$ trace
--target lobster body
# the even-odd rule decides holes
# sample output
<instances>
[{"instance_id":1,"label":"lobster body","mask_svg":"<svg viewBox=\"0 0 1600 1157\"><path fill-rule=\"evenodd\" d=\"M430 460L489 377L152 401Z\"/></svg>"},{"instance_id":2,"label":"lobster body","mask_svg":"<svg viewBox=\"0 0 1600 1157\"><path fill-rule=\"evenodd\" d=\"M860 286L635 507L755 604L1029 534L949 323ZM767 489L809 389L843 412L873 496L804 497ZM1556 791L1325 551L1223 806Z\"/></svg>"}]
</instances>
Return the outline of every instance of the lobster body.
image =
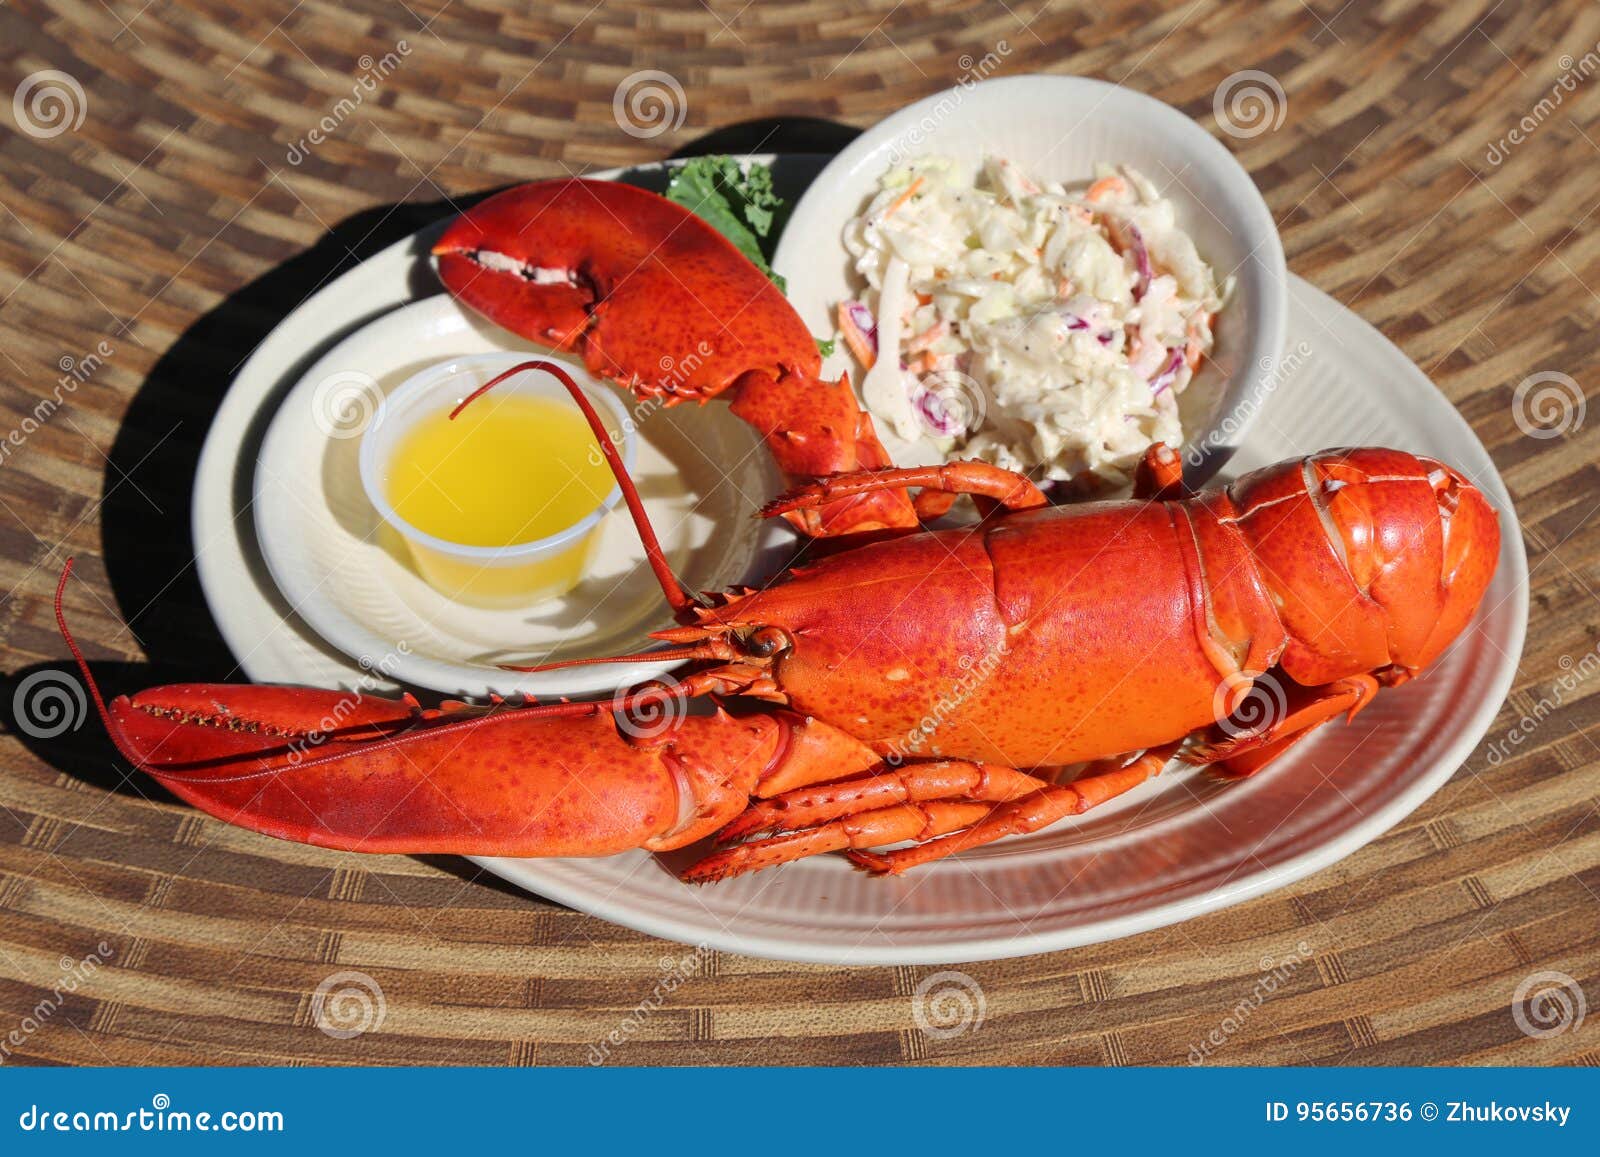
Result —
<instances>
[{"instance_id":1,"label":"lobster body","mask_svg":"<svg viewBox=\"0 0 1600 1157\"><path fill-rule=\"evenodd\" d=\"M1496 515L1475 487L1440 463L1401 452L1368 449L1325 453L1252 473L1226 489L1176 502L1112 502L1017 511L980 528L941 531L860 547L706 614L711 635L735 627L778 627L791 641L773 664L772 679L792 707L852 732L882 754L904 754L909 736L919 755L951 755L1024 767L1069 764L1184 739L1217 722L1253 679L1278 666L1291 683L1310 688L1365 674L1393 685L1425 668L1467 624L1491 578L1499 544Z\"/></svg>"}]
</instances>

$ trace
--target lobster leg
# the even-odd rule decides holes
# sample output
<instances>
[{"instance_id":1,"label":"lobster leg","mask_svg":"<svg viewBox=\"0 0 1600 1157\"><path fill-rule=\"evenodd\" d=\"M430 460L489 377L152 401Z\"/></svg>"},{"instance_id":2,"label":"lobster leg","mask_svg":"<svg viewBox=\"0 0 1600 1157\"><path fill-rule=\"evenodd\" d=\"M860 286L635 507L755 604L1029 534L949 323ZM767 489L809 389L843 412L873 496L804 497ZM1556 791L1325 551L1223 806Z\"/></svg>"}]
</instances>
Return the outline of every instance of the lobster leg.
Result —
<instances>
[{"instance_id":1,"label":"lobster leg","mask_svg":"<svg viewBox=\"0 0 1600 1157\"><path fill-rule=\"evenodd\" d=\"M1156 443L1148 447L1136 468L1132 492L1134 499L1153 501L1176 501L1191 498L1192 492L1184 483L1181 457L1166 443Z\"/></svg>"},{"instance_id":2,"label":"lobster leg","mask_svg":"<svg viewBox=\"0 0 1600 1157\"><path fill-rule=\"evenodd\" d=\"M1051 785L1028 796L995 807L989 815L977 823L946 836L905 849L886 852L852 850L848 856L857 866L876 874L897 875L913 867L1010 836L1038 831L1068 816L1077 815L1137 787L1162 769L1170 755L1170 748L1148 751L1132 762L1085 776L1066 785Z\"/></svg>"},{"instance_id":3,"label":"lobster leg","mask_svg":"<svg viewBox=\"0 0 1600 1157\"><path fill-rule=\"evenodd\" d=\"M793 490L768 503L761 512L766 517L826 506L845 498L914 486L949 495L965 494L993 499L1008 509L1017 510L1032 509L1048 504L1044 495L1027 477L982 461L964 460L943 465L859 471L831 476ZM919 504L919 513L929 513Z\"/></svg>"},{"instance_id":4,"label":"lobster leg","mask_svg":"<svg viewBox=\"0 0 1600 1157\"><path fill-rule=\"evenodd\" d=\"M1252 775L1322 725L1341 715L1351 719L1372 700L1381 686L1375 677L1364 674L1337 680L1324 686L1307 688L1293 685L1285 693L1285 711L1257 733L1247 733L1197 745L1184 757L1191 762L1215 764L1232 776L1241 778Z\"/></svg>"},{"instance_id":5,"label":"lobster leg","mask_svg":"<svg viewBox=\"0 0 1600 1157\"><path fill-rule=\"evenodd\" d=\"M942 760L800 789L753 803L745 812L717 834L720 842L731 842L763 832L784 832L816 826L846 816L895 804L955 798L978 801L1002 802L1023 797L1046 786L1046 782L1011 768L956 760Z\"/></svg>"},{"instance_id":6,"label":"lobster leg","mask_svg":"<svg viewBox=\"0 0 1600 1157\"><path fill-rule=\"evenodd\" d=\"M691 882L709 882L821 852L848 849L857 865L880 874L897 874L911 867L1011 835L1036 831L1067 816L1079 814L1142 783L1166 764L1175 744L1145 752L1133 760L1100 760L1070 784L1054 785L1011 768L943 759L892 772L827 783L755 804L718 835L723 840L758 831L777 830L780 834L732 846L698 861L683 876ZM906 840L919 841L913 848L875 854L866 849Z\"/></svg>"},{"instance_id":7,"label":"lobster leg","mask_svg":"<svg viewBox=\"0 0 1600 1157\"><path fill-rule=\"evenodd\" d=\"M681 878L688 883L709 883L821 853L852 849L862 849L910 840L925 840L980 824L991 811L992 804L972 801L948 800L916 804L903 804L864 813L805 830L738 845L701 860L682 873Z\"/></svg>"}]
</instances>

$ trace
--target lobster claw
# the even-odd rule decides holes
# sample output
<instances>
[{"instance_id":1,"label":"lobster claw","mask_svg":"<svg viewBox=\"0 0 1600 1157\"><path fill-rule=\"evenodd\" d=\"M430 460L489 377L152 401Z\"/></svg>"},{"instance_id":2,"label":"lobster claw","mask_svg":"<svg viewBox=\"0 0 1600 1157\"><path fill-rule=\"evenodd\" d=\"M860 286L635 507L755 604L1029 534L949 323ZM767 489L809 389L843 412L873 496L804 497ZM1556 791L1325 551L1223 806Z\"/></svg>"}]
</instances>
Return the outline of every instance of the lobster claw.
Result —
<instances>
[{"instance_id":1,"label":"lobster claw","mask_svg":"<svg viewBox=\"0 0 1600 1157\"><path fill-rule=\"evenodd\" d=\"M399 700L295 687L260 686L246 689L231 685L175 684L111 700L109 710L117 731L132 749L131 760L151 770L254 758L271 767L273 752L281 750L284 760L306 756L324 745L358 743L391 735L422 718L421 709L409 695Z\"/></svg>"},{"instance_id":2,"label":"lobster claw","mask_svg":"<svg viewBox=\"0 0 1600 1157\"><path fill-rule=\"evenodd\" d=\"M609 702L421 711L413 701L327 690L221 685L182 685L154 689L104 705L108 730L123 755L191 805L230 823L279 838L351 851L523 856L603 855L636 848L664 850L702 839L744 809L758 774L777 752L781 728L768 716L668 717L633 733L619 727Z\"/></svg>"},{"instance_id":3,"label":"lobster claw","mask_svg":"<svg viewBox=\"0 0 1600 1157\"><path fill-rule=\"evenodd\" d=\"M616 182L570 179L529 184L503 191L467 211L448 228L433 249L442 283L458 300L527 340L579 354L591 373L668 404L723 396L759 432L780 467L793 481L892 465L847 380L825 382L816 341L775 284L704 219L654 193ZM906 491L889 489L787 516L809 534L833 534L917 525Z\"/></svg>"}]
</instances>

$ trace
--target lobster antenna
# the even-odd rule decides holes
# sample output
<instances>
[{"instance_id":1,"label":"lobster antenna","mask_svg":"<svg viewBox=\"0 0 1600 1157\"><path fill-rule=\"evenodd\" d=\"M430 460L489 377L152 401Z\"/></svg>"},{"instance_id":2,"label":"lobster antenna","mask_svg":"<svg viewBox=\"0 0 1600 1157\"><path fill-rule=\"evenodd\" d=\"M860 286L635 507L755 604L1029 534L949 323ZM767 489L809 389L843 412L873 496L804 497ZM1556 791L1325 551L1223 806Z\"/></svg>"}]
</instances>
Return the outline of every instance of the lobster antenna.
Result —
<instances>
[{"instance_id":1,"label":"lobster antenna","mask_svg":"<svg viewBox=\"0 0 1600 1157\"><path fill-rule=\"evenodd\" d=\"M537 370L547 372L563 384L586 419L617 482L643 545L648 562L657 579L668 602L681 619L686 612L697 605L693 597L676 577L667 561L635 485L609 433L585 393L563 367L550 361L533 359L522 362L498 375L472 392L451 411L449 417L453 419L475 400L502 382L524 371Z\"/></svg>"},{"instance_id":2,"label":"lobster antenna","mask_svg":"<svg viewBox=\"0 0 1600 1157\"><path fill-rule=\"evenodd\" d=\"M537 673L582 666L648 662L672 662L699 659L727 660L735 657L731 648L719 639L707 639L691 645L611 656L570 659L531 665L499 664L500 669L511 672Z\"/></svg>"},{"instance_id":3,"label":"lobster antenna","mask_svg":"<svg viewBox=\"0 0 1600 1157\"><path fill-rule=\"evenodd\" d=\"M63 567L54 598L54 611L58 627L75 661L86 684L93 702L110 739L122 757L135 767L146 768L146 762L127 740L119 724L106 705L102 693L80 648L67 626L63 610L64 592L73 570L74 558L68 557Z\"/></svg>"}]
</instances>

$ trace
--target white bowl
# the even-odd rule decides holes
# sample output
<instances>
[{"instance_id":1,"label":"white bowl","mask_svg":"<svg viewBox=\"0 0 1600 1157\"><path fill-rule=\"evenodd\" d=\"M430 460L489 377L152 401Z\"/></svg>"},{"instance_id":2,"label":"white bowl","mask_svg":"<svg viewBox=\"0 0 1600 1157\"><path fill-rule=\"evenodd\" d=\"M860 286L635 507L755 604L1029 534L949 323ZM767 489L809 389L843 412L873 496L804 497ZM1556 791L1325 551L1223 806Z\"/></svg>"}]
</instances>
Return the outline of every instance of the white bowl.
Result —
<instances>
[{"instance_id":1,"label":"white bowl","mask_svg":"<svg viewBox=\"0 0 1600 1157\"><path fill-rule=\"evenodd\" d=\"M861 291L841 238L847 222L864 207L891 161L932 152L976 164L985 155L1003 156L1037 179L1074 183L1091 179L1099 163L1128 164L1144 173L1177 207L1179 222L1220 277L1236 277L1235 295L1216 320L1216 349L1178 401L1185 435L1186 476L1193 485L1209 480L1240 444L1268 392L1283 344L1287 317L1287 274L1282 246L1271 213L1249 176L1226 148L1186 115L1135 90L1088 78L1024 75L958 86L907 107L866 131L828 165L796 206L775 254L774 267L787 278L789 299L816 335L831 334L836 305ZM880 425L880 435L894 460L906 465L942 459L933 443L903 443ZM825 367L831 376L857 369L841 345Z\"/></svg>"}]
</instances>

